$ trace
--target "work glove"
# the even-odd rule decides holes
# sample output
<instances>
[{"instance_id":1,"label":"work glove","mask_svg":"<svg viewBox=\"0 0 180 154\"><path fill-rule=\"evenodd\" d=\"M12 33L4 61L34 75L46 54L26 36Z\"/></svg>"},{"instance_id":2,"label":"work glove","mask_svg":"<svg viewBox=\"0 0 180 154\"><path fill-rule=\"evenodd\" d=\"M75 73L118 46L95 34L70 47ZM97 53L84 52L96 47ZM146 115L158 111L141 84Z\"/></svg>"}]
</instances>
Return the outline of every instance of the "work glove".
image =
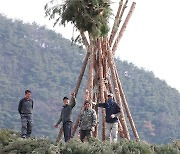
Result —
<instances>
[{"instance_id":1,"label":"work glove","mask_svg":"<svg viewBox=\"0 0 180 154\"><path fill-rule=\"evenodd\" d=\"M116 117L114 113L113 115L112 113L111 118L115 118Z\"/></svg>"},{"instance_id":2,"label":"work glove","mask_svg":"<svg viewBox=\"0 0 180 154\"><path fill-rule=\"evenodd\" d=\"M95 131L95 127L92 127L91 130L93 133Z\"/></svg>"}]
</instances>

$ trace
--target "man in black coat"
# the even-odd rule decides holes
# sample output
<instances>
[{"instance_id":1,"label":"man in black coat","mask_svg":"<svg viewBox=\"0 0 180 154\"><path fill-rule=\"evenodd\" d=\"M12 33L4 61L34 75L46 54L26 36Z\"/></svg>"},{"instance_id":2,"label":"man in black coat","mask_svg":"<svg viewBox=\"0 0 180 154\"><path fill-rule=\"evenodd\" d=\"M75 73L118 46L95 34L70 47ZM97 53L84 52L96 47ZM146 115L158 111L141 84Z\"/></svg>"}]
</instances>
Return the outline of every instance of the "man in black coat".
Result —
<instances>
[{"instance_id":1,"label":"man in black coat","mask_svg":"<svg viewBox=\"0 0 180 154\"><path fill-rule=\"evenodd\" d=\"M68 142L69 141L71 137L72 123L73 122L72 119L72 110L73 108L76 104L75 93L70 94L72 95L72 98L70 102L69 103L69 99L66 97L63 98L63 102L64 104L61 111L60 117L58 121L54 126L56 129L58 126L61 122L63 123L63 127L64 137L65 142Z\"/></svg>"}]
</instances>

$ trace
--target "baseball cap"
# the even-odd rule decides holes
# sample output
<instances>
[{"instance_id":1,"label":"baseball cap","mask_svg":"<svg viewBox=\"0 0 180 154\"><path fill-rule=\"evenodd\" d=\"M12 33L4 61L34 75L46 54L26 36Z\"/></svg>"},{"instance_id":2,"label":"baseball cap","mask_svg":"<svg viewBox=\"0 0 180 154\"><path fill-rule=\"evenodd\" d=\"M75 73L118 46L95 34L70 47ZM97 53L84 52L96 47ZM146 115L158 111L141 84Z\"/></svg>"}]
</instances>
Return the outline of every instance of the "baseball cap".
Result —
<instances>
[{"instance_id":1,"label":"baseball cap","mask_svg":"<svg viewBox=\"0 0 180 154\"><path fill-rule=\"evenodd\" d=\"M114 94L110 93L109 92L108 97L113 97L113 95Z\"/></svg>"},{"instance_id":2,"label":"baseball cap","mask_svg":"<svg viewBox=\"0 0 180 154\"><path fill-rule=\"evenodd\" d=\"M69 98L65 96L63 99L64 100Z\"/></svg>"}]
</instances>

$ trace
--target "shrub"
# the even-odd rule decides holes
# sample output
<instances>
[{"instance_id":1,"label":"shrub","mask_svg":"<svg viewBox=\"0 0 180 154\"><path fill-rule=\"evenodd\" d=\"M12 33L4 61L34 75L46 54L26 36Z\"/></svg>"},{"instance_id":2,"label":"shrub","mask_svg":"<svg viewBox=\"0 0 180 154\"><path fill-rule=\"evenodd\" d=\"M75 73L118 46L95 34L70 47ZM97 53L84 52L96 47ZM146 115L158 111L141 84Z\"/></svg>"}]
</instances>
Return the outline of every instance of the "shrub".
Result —
<instances>
[{"instance_id":1,"label":"shrub","mask_svg":"<svg viewBox=\"0 0 180 154\"><path fill-rule=\"evenodd\" d=\"M180 141L176 141L171 144L163 145L154 145L142 142L138 142L132 141L122 140L119 142L110 144L108 141L103 142L93 138L91 138L89 142L82 143L81 141L76 139L72 139L69 143L66 143L62 141L58 143L52 143L46 139L42 138L37 139L33 138L25 139L20 138L20 134L18 132L14 132L10 130L0 130L0 154L54 154L176 154L180 153L179 146Z\"/></svg>"}]
</instances>

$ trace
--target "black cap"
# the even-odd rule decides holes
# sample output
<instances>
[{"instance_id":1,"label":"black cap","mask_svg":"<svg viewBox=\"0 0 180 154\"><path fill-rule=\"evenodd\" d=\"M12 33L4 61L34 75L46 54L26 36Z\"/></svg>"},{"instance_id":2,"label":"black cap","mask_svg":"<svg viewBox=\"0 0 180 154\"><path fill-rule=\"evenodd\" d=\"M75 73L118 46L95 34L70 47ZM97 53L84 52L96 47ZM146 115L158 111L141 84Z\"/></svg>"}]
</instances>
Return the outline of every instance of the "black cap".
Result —
<instances>
[{"instance_id":1,"label":"black cap","mask_svg":"<svg viewBox=\"0 0 180 154\"><path fill-rule=\"evenodd\" d=\"M114 94L110 93L109 92L108 97L113 97L113 95Z\"/></svg>"},{"instance_id":2,"label":"black cap","mask_svg":"<svg viewBox=\"0 0 180 154\"><path fill-rule=\"evenodd\" d=\"M64 97L63 100L68 99L68 97Z\"/></svg>"}]
</instances>

